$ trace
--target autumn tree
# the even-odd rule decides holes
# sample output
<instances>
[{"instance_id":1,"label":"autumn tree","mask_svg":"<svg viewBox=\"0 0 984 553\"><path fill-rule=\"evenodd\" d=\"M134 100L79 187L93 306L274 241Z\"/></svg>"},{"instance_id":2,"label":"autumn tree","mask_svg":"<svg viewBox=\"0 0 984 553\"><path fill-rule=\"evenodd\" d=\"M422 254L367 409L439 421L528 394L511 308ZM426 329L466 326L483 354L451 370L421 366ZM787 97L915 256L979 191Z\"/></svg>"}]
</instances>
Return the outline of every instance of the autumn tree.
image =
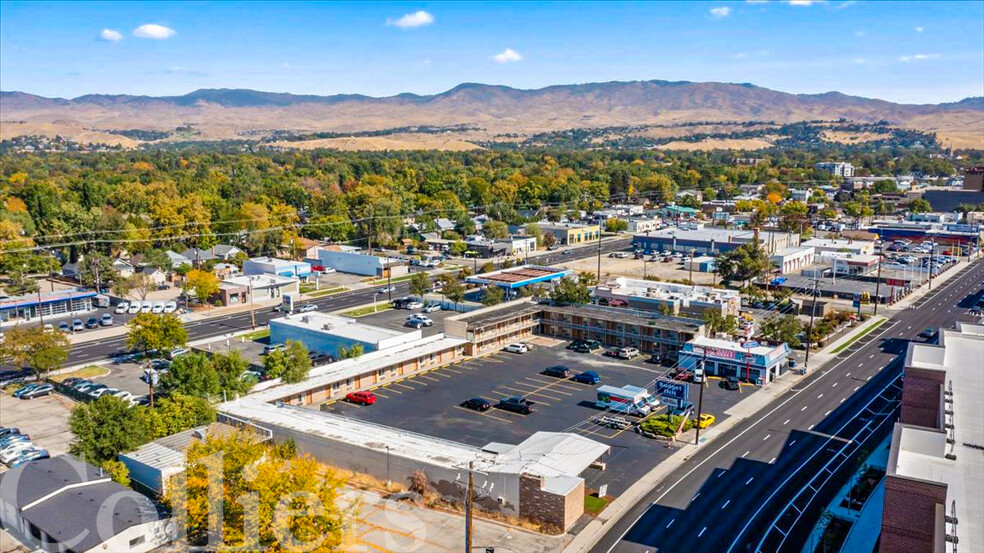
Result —
<instances>
[{"instance_id":1,"label":"autumn tree","mask_svg":"<svg viewBox=\"0 0 984 553\"><path fill-rule=\"evenodd\" d=\"M212 271L193 269L187 273L183 287L186 294L190 292L200 301L204 303L219 292L219 279Z\"/></svg>"},{"instance_id":2,"label":"autumn tree","mask_svg":"<svg viewBox=\"0 0 984 553\"><path fill-rule=\"evenodd\" d=\"M210 509L209 495L216 478L221 476L221 535L210 537L222 541L224 547L250 551L327 553L341 546L343 531L343 512L338 504L343 482L331 471L307 455L296 455L288 448L275 447L258 441L252 434L236 432L223 437L209 437L191 446L187 454L186 471L176 482L165 501L173 511L186 517L187 535L193 544L203 544L209 539L210 521L216 511Z\"/></svg>"},{"instance_id":3,"label":"autumn tree","mask_svg":"<svg viewBox=\"0 0 984 553\"><path fill-rule=\"evenodd\" d=\"M0 344L1 358L20 366L33 369L39 378L43 377L53 370L59 369L67 359L70 347L69 339L62 332L46 332L40 327L14 327L6 332Z\"/></svg>"}]
</instances>

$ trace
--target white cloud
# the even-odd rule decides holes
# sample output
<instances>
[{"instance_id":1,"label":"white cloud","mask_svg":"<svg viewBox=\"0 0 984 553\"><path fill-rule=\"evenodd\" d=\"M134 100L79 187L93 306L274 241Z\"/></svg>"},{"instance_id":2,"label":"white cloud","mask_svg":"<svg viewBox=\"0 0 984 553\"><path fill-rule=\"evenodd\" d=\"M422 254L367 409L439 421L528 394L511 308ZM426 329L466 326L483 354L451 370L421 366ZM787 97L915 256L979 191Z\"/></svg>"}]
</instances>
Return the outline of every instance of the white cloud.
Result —
<instances>
[{"instance_id":1,"label":"white cloud","mask_svg":"<svg viewBox=\"0 0 984 553\"><path fill-rule=\"evenodd\" d=\"M912 55L906 55L900 56L899 61L906 63L911 62L915 62L928 60L940 58L940 54L916 54Z\"/></svg>"},{"instance_id":2,"label":"white cloud","mask_svg":"<svg viewBox=\"0 0 984 553\"><path fill-rule=\"evenodd\" d=\"M855 58L854 61L857 64L866 64L867 62L868 61L864 58Z\"/></svg>"},{"instance_id":3,"label":"white cloud","mask_svg":"<svg viewBox=\"0 0 984 553\"><path fill-rule=\"evenodd\" d=\"M517 51L507 48L502 52L491 57L495 62L499 63L503 63L518 62L523 60L523 58Z\"/></svg>"},{"instance_id":4,"label":"white cloud","mask_svg":"<svg viewBox=\"0 0 984 553\"><path fill-rule=\"evenodd\" d=\"M815 2L812 0L789 0L789 5L794 6L802 6L806 7L810 6Z\"/></svg>"},{"instance_id":5,"label":"white cloud","mask_svg":"<svg viewBox=\"0 0 984 553\"><path fill-rule=\"evenodd\" d=\"M913 29L918 33L921 33L925 31L924 27L920 26L918 26Z\"/></svg>"},{"instance_id":6,"label":"white cloud","mask_svg":"<svg viewBox=\"0 0 984 553\"><path fill-rule=\"evenodd\" d=\"M133 32L133 36L140 38L151 39L157 39L157 40L170 38L176 34L176 31L168 27L157 24L145 24L136 28Z\"/></svg>"},{"instance_id":7,"label":"white cloud","mask_svg":"<svg viewBox=\"0 0 984 553\"><path fill-rule=\"evenodd\" d=\"M99 35L101 40L114 42L119 41L123 39L123 35L119 32L115 30L107 29L103 29Z\"/></svg>"},{"instance_id":8,"label":"white cloud","mask_svg":"<svg viewBox=\"0 0 984 553\"><path fill-rule=\"evenodd\" d=\"M403 28L411 28L429 25L434 22L434 16L426 11L421 10L416 12L406 14L395 20L389 18L386 24Z\"/></svg>"},{"instance_id":9,"label":"white cloud","mask_svg":"<svg viewBox=\"0 0 984 553\"><path fill-rule=\"evenodd\" d=\"M723 18L728 16L731 12L731 8L724 6L722 7L716 7L709 10L711 15L716 18Z\"/></svg>"},{"instance_id":10,"label":"white cloud","mask_svg":"<svg viewBox=\"0 0 984 553\"><path fill-rule=\"evenodd\" d=\"M866 34L867 33L863 30L858 30L854 32L854 36L857 37L864 37Z\"/></svg>"}]
</instances>

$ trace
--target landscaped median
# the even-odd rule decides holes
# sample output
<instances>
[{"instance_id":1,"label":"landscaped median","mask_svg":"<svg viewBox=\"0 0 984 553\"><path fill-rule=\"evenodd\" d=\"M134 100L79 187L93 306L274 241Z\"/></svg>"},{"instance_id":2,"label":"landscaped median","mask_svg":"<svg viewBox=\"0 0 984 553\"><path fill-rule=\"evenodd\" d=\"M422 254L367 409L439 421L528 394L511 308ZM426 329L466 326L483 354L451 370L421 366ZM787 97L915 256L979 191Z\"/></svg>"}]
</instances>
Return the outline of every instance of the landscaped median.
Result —
<instances>
[{"instance_id":1,"label":"landscaped median","mask_svg":"<svg viewBox=\"0 0 984 553\"><path fill-rule=\"evenodd\" d=\"M887 321L889 319L883 318L873 319L868 326L840 345L831 351L831 355L836 355L846 349L854 343L875 330Z\"/></svg>"},{"instance_id":2,"label":"landscaped median","mask_svg":"<svg viewBox=\"0 0 984 553\"><path fill-rule=\"evenodd\" d=\"M372 314L388 310L393 308L391 302L379 302L381 303L367 305L339 313L342 316L355 318Z\"/></svg>"},{"instance_id":3,"label":"landscaped median","mask_svg":"<svg viewBox=\"0 0 984 553\"><path fill-rule=\"evenodd\" d=\"M302 286L299 292L303 295L310 298L318 298L347 291L348 288L341 286L332 287L318 290L313 289L313 287L306 289Z\"/></svg>"}]
</instances>

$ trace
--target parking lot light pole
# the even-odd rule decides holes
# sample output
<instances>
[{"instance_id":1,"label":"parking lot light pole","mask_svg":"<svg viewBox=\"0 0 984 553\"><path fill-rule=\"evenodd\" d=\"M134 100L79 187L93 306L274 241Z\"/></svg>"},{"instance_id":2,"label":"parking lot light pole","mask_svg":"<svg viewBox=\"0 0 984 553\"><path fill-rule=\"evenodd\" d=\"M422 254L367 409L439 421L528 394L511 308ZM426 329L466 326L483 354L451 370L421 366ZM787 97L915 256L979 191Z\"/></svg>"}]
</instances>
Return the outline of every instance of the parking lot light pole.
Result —
<instances>
[{"instance_id":1,"label":"parking lot light pole","mask_svg":"<svg viewBox=\"0 0 984 553\"><path fill-rule=\"evenodd\" d=\"M810 348L812 340L812 332L817 302L819 279L815 279L814 289L812 294L811 315L806 337L806 354L804 362L804 367L803 369L805 375L808 370L808 365L810 353Z\"/></svg>"},{"instance_id":2,"label":"parking lot light pole","mask_svg":"<svg viewBox=\"0 0 984 553\"><path fill-rule=\"evenodd\" d=\"M881 278L881 272L883 260L883 248L879 247L879 252L878 267L876 279L876 287L874 300L874 304L873 315L877 315L877 311L880 298L879 294Z\"/></svg>"},{"instance_id":3,"label":"parking lot light pole","mask_svg":"<svg viewBox=\"0 0 984 553\"><path fill-rule=\"evenodd\" d=\"M596 284L600 284L601 255L602 251L601 244L602 240L602 236L601 231L599 226L598 238L597 261L597 265Z\"/></svg>"}]
</instances>

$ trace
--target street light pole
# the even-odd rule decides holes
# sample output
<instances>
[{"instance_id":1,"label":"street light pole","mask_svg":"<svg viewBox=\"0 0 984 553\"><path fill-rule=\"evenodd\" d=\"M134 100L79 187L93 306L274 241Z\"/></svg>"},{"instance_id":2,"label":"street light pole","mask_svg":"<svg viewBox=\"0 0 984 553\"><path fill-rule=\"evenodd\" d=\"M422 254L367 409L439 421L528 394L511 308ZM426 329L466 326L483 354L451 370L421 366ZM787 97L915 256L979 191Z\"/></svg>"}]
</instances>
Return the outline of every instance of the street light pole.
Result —
<instances>
[{"instance_id":1,"label":"street light pole","mask_svg":"<svg viewBox=\"0 0 984 553\"><path fill-rule=\"evenodd\" d=\"M881 278L880 276L881 274L883 259L883 248L879 248L879 252L878 267L876 279L876 288L875 293L873 314L877 316L877 311L880 298L879 294Z\"/></svg>"},{"instance_id":2,"label":"street light pole","mask_svg":"<svg viewBox=\"0 0 984 553\"><path fill-rule=\"evenodd\" d=\"M808 369L808 365L810 353L810 348L812 340L812 330L815 316L818 292L819 279L814 279L815 284L812 296L811 313L806 339L806 354L804 362L804 374Z\"/></svg>"},{"instance_id":3,"label":"street light pole","mask_svg":"<svg viewBox=\"0 0 984 553\"><path fill-rule=\"evenodd\" d=\"M699 445L700 424L702 412L702 404L703 390L706 384L707 375L706 374L706 358L707 354L705 348L702 356L700 368L701 370L701 378L697 411L697 419L695 441L694 445Z\"/></svg>"}]
</instances>

